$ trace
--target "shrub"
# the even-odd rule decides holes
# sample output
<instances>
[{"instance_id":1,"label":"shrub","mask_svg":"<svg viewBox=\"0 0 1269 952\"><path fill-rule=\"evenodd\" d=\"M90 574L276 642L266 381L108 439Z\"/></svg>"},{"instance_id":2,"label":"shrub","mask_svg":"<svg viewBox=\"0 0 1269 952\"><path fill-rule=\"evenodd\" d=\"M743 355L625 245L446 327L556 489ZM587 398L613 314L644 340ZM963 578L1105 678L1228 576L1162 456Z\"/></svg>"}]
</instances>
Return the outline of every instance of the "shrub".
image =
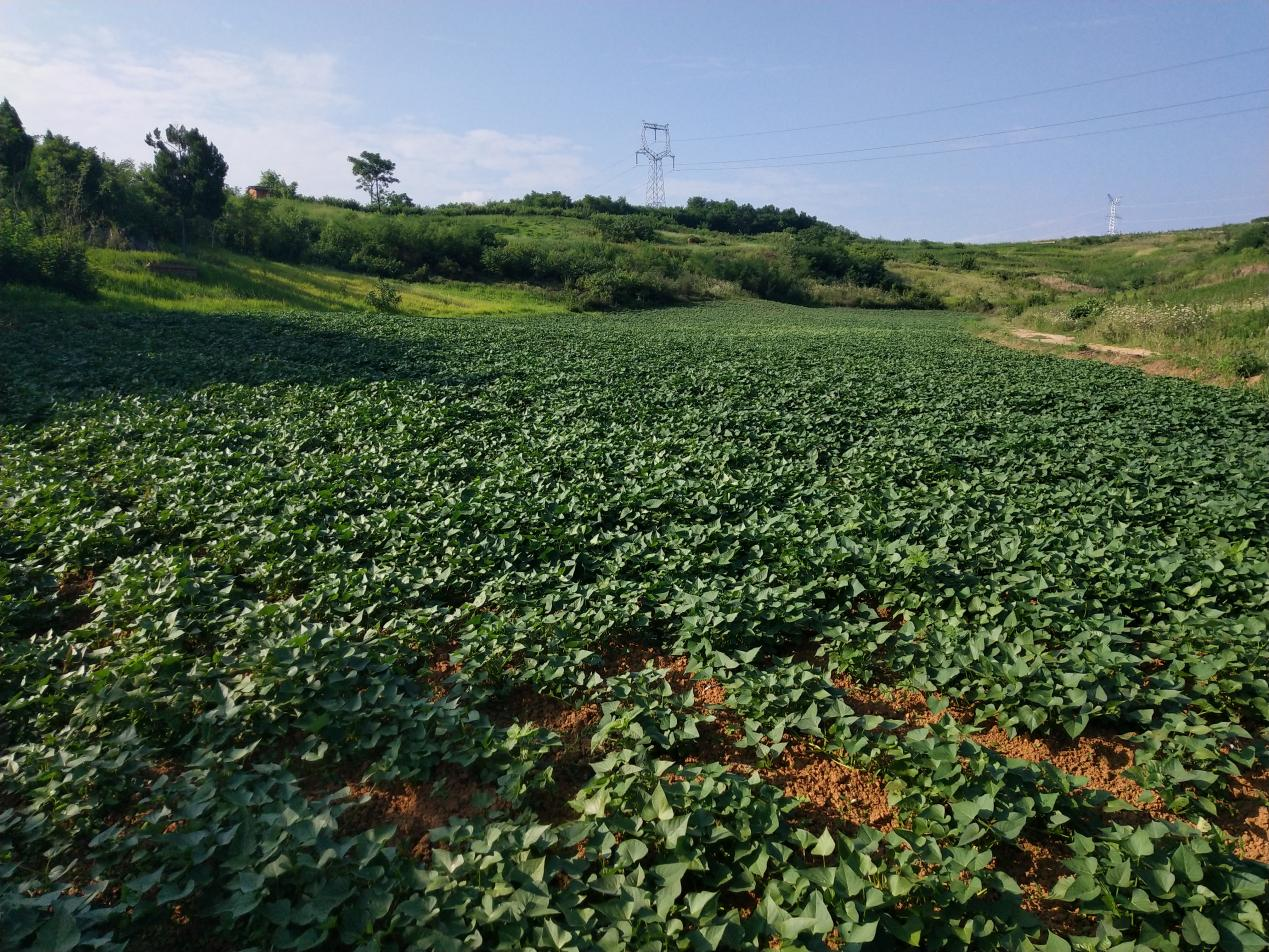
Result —
<instances>
[{"instance_id":1,"label":"shrub","mask_svg":"<svg viewBox=\"0 0 1269 952\"><path fill-rule=\"evenodd\" d=\"M1247 379L1264 373L1269 366L1260 355L1248 350L1241 350L1229 355L1225 362L1231 373L1242 379Z\"/></svg>"},{"instance_id":2,"label":"shrub","mask_svg":"<svg viewBox=\"0 0 1269 952\"><path fill-rule=\"evenodd\" d=\"M975 290L972 294L961 296L949 297L946 302L946 306L952 310L964 312L981 313L988 313L993 311L997 305L989 299L979 290Z\"/></svg>"},{"instance_id":3,"label":"shrub","mask_svg":"<svg viewBox=\"0 0 1269 952\"><path fill-rule=\"evenodd\" d=\"M599 231L602 237L610 241L621 242L646 241L654 238L656 234L656 221L646 215L624 215L596 214L591 219Z\"/></svg>"},{"instance_id":4,"label":"shrub","mask_svg":"<svg viewBox=\"0 0 1269 952\"><path fill-rule=\"evenodd\" d=\"M654 273L641 273L619 268L578 277L570 285L570 306L575 310L607 310L617 308L636 308L653 306L673 301L677 296L664 277Z\"/></svg>"},{"instance_id":5,"label":"shrub","mask_svg":"<svg viewBox=\"0 0 1269 952\"><path fill-rule=\"evenodd\" d=\"M811 295L814 303L823 306L878 309L925 310L942 310L947 305L936 295L926 290L909 286L889 288L870 288L840 283L819 283L811 286Z\"/></svg>"},{"instance_id":6,"label":"shrub","mask_svg":"<svg viewBox=\"0 0 1269 952\"><path fill-rule=\"evenodd\" d=\"M713 231L748 235L806 229L821 223L815 217L792 208L780 209L770 205L757 208L748 204L740 204L731 199L716 201L697 196L689 198L683 208L669 209L669 215L679 224L690 228L705 227Z\"/></svg>"},{"instance_id":7,"label":"shrub","mask_svg":"<svg viewBox=\"0 0 1269 952\"><path fill-rule=\"evenodd\" d=\"M803 303L808 299L809 293L802 273L795 262L775 253L768 252L760 255L715 255L705 260L706 274L736 283L743 289L765 299L794 303Z\"/></svg>"},{"instance_id":8,"label":"shrub","mask_svg":"<svg viewBox=\"0 0 1269 952\"><path fill-rule=\"evenodd\" d=\"M0 280L36 284L83 296L93 293L94 284L84 243L79 237L66 234L38 235L29 217L21 212L0 208Z\"/></svg>"},{"instance_id":9,"label":"shrub","mask_svg":"<svg viewBox=\"0 0 1269 952\"><path fill-rule=\"evenodd\" d=\"M562 285L570 284L585 275L592 275L611 269L613 262L613 252L596 243L572 243L567 245L533 244L519 242L498 245L484 249L480 260L484 268L495 275L514 280L531 281Z\"/></svg>"},{"instance_id":10,"label":"shrub","mask_svg":"<svg viewBox=\"0 0 1269 952\"><path fill-rule=\"evenodd\" d=\"M1067 316L1081 326L1086 326L1104 313L1105 305L1102 300L1095 298L1087 298L1072 303L1067 310Z\"/></svg>"},{"instance_id":11,"label":"shrub","mask_svg":"<svg viewBox=\"0 0 1269 952\"><path fill-rule=\"evenodd\" d=\"M309 258L333 267L388 277L402 277L426 268L427 272L455 276L478 273L482 266L482 256L496 241L496 234L488 226L452 219L432 220L410 214L394 214L330 219L322 224L309 253Z\"/></svg>"},{"instance_id":12,"label":"shrub","mask_svg":"<svg viewBox=\"0 0 1269 952\"><path fill-rule=\"evenodd\" d=\"M795 258L804 264L811 275L832 280L844 280L862 287L883 287L891 284L891 277L885 267L882 253L859 246L854 234L820 225L795 233L791 247Z\"/></svg>"},{"instance_id":13,"label":"shrub","mask_svg":"<svg viewBox=\"0 0 1269 952\"><path fill-rule=\"evenodd\" d=\"M320 230L319 225L294 206L280 205L274 201L235 197L228 202L224 213L216 226L217 233L225 246L244 253L289 262L297 262L308 258Z\"/></svg>"},{"instance_id":14,"label":"shrub","mask_svg":"<svg viewBox=\"0 0 1269 952\"><path fill-rule=\"evenodd\" d=\"M1256 248L1269 248L1269 222L1260 220L1239 228L1236 232L1230 244L1230 248L1235 251Z\"/></svg>"},{"instance_id":15,"label":"shrub","mask_svg":"<svg viewBox=\"0 0 1269 952\"><path fill-rule=\"evenodd\" d=\"M393 312L399 308L401 301L401 294L397 287L390 281L384 278L380 278L366 295L365 299L368 306L379 312Z\"/></svg>"}]
</instances>

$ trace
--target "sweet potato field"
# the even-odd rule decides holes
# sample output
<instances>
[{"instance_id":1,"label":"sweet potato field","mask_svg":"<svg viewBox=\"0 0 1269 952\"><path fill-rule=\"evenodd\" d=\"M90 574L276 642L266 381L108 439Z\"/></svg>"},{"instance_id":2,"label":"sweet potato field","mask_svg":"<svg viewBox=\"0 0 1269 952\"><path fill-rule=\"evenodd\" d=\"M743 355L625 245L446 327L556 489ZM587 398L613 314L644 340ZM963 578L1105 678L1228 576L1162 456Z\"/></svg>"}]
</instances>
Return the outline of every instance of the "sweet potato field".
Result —
<instances>
[{"instance_id":1,"label":"sweet potato field","mask_svg":"<svg viewBox=\"0 0 1269 952\"><path fill-rule=\"evenodd\" d=\"M1265 949L1269 841L1269 407L1259 398L1099 365L1018 354L972 338L959 318L736 303L635 314L438 320L370 315L14 314L0 322L0 947L20 949L892 949Z\"/></svg>"}]
</instances>

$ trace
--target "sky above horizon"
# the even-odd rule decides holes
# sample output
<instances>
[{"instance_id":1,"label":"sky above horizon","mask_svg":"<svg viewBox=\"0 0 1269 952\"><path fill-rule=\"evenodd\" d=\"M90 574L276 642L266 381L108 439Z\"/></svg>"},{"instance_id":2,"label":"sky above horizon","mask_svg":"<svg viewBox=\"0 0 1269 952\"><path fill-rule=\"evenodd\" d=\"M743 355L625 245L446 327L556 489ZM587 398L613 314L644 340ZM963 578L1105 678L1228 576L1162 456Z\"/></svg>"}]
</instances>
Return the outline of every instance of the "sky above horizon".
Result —
<instances>
[{"instance_id":1,"label":"sky above horizon","mask_svg":"<svg viewBox=\"0 0 1269 952\"><path fill-rule=\"evenodd\" d=\"M701 2L431 2L184 3L143 0L125 3L0 0L0 95L14 104L29 132L63 133L114 158L148 159L145 131L172 123L199 127L225 153L231 185L246 187L266 168L278 169L308 194L357 197L346 157L368 148L397 161L401 188L421 204L514 197L531 190L621 195L642 203L646 171L632 166L642 119L670 123L678 171L665 171L667 202L678 205L692 195L795 207L868 235L974 241L1013 240L1105 232L1108 193L1120 194L1122 230L1159 230L1219 224L1269 214L1269 44L1269 0L1069 2ZM1254 53L1103 83L1089 82L1258 49ZM1033 96L1020 94L1076 84L1090 84Z\"/></svg>"}]
</instances>

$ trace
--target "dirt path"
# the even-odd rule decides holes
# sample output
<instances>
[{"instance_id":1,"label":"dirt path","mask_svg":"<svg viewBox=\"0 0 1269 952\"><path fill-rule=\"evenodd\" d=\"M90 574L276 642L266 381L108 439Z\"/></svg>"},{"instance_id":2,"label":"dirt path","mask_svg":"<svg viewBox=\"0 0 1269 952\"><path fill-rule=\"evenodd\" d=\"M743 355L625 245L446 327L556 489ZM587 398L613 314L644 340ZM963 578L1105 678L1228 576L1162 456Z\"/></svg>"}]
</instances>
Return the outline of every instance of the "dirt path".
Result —
<instances>
[{"instance_id":1,"label":"dirt path","mask_svg":"<svg viewBox=\"0 0 1269 952\"><path fill-rule=\"evenodd\" d=\"M1082 344L1069 335L1014 328L1007 333L1001 328L984 336L998 345L1034 353L1038 347L1055 347L1070 348L1047 352L1055 356L1076 360L1087 359L1119 366L1133 367L1150 376L1169 376L1222 386L1232 386L1236 381L1207 375L1198 369L1184 366L1164 357L1160 357L1142 348L1130 348L1099 344ZM1248 385L1259 384L1259 378L1253 378Z\"/></svg>"},{"instance_id":2,"label":"dirt path","mask_svg":"<svg viewBox=\"0 0 1269 952\"><path fill-rule=\"evenodd\" d=\"M1049 333L1023 329L1013 329L1012 334L1021 339L1043 343L1062 345L1073 345L1077 343L1075 339L1068 335ZM1142 348L1134 348L1094 343L1085 343L1080 346L1092 351L1131 357L1149 357L1154 355L1152 351Z\"/></svg>"}]
</instances>

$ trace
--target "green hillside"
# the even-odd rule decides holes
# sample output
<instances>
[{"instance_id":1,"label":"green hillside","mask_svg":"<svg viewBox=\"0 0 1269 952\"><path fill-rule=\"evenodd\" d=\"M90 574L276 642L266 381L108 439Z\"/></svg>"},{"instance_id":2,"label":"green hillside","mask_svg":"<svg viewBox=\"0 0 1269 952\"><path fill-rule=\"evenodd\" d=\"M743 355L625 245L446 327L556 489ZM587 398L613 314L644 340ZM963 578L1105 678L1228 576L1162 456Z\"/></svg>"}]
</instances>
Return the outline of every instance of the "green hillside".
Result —
<instances>
[{"instance_id":1,"label":"green hillside","mask_svg":"<svg viewBox=\"0 0 1269 952\"><path fill-rule=\"evenodd\" d=\"M887 266L917 287L927 289L951 307L992 315L991 328L1006 333L1019 327L1072 336L1071 350L1088 343L1150 349L1152 354L1203 379L1231 382L1261 376L1269 362L1269 254L1264 243L1265 224L1258 222L1249 225L1102 238L982 245L907 242L888 245L894 255Z\"/></svg>"},{"instance_id":2,"label":"green hillside","mask_svg":"<svg viewBox=\"0 0 1269 952\"><path fill-rule=\"evenodd\" d=\"M388 214L330 201L229 199L223 218L185 257L199 268L196 281L155 275L144 270L160 253L88 248L87 266L96 289L94 306L190 311L366 308L369 292L386 278L401 296L397 308L404 314L436 316L606 309L753 297L807 305L946 309L984 315L983 332L1006 344L1136 363L1151 370L1229 384L1262 384L1269 356L1269 261L1265 222L1177 232L983 245L868 239L794 211L698 200L678 209L640 209L608 199L573 200L554 192L480 206L446 206ZM47 300L30 287L0 284L0 302ZM1031 331L1057 335L1043 341L1017 336ZM1110 353L1116 346L1150 354Z\"/></svg>"}]
</instances>

